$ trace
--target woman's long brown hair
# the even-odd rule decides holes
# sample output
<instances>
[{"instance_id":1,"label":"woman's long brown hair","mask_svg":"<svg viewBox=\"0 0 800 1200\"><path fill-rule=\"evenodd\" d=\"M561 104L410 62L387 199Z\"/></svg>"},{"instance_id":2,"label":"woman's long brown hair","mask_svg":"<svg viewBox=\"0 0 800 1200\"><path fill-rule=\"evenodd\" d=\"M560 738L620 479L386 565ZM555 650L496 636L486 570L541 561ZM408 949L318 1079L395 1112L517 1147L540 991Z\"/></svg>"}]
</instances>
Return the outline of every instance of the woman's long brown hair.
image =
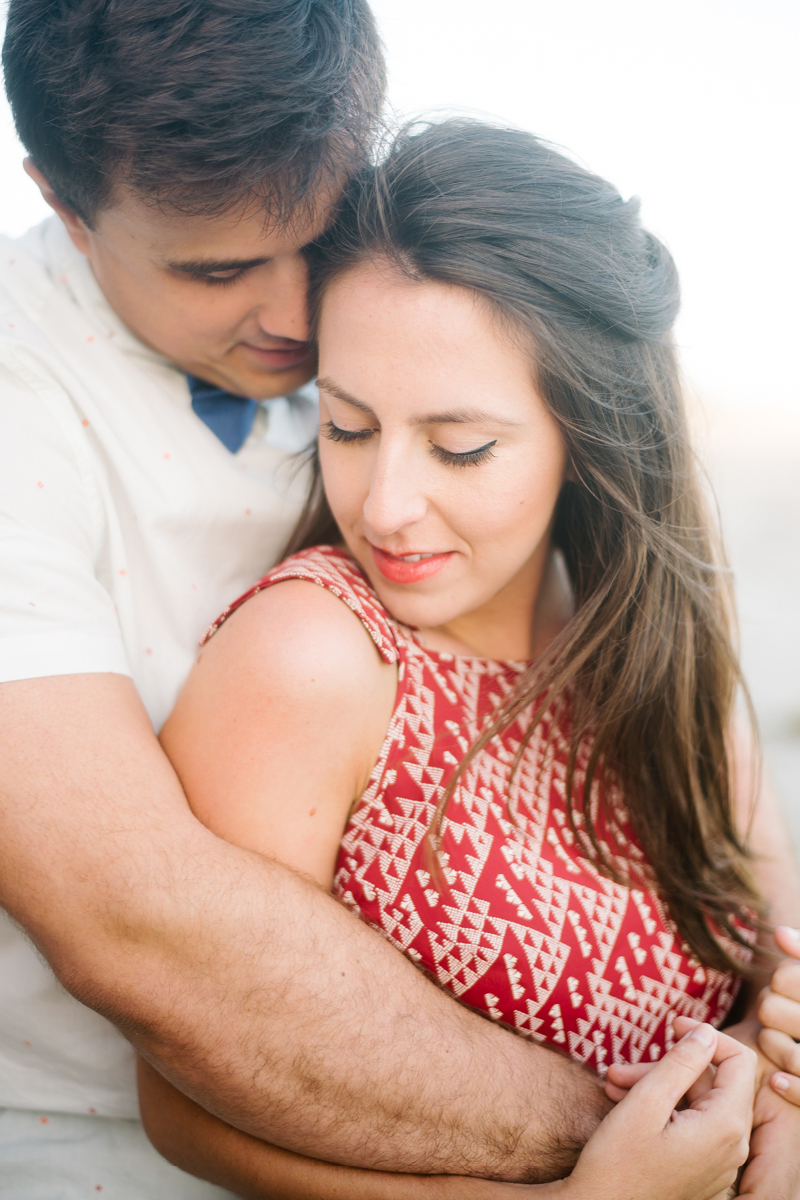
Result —
<instances>
[{"instance_id":1,"label":"woman's long brown hair","mask_svg":"<svg viewBox=\"0 0 800 1200\"><path fill-rule=\"evenodd\" d=\"M636 200L625 202L612 187L529 134L464 120L404 130L380 165L356 177L314 263L316 311L328 281L366 258L388 259L403 274L469 288L489 303L531 358L536 385L562 430L572 467L555 512L554 541L564 556L575 594L575 615L483 731L444 792L432 828L438 832L445 804L470 761L504 728L529 709L528 740L546 709L568 703L571 745L567 782L572 822L599 870L620 879L599 830L605 817L588 798L619 784L636 835L655 875L660 894L687 945L709 966L741 971L744 938L732 916L760 910L733 810L729 736L735 696L741 683L733 636L729 580L705 504L689 440L671 328L680 302L676 270L666 247L641 227ZM340 539L316 470L315 487L288 550ZM576 772L579 749L589 746L589 757Z\"/></svg>"}]
</instances>

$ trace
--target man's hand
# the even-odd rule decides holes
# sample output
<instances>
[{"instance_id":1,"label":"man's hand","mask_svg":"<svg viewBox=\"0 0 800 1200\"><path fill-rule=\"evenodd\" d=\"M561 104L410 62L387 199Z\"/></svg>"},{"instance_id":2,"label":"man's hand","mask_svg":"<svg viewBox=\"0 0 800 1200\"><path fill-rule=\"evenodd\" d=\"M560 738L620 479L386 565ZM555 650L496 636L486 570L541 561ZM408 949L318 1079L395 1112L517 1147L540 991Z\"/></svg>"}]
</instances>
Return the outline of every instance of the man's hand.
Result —
<instances>
[{"instance_id":1,"label":"man's hand","mask_svg":"<svg viewBox=\"0 0 800 1200\"><path fill-rule=\"evenodd\" d=\"M749 1046L756 1035L763 1078L773 1079L779 1093L796 1104L800 1103L800 1083L791 1077L800 1074L800 1065L791 1038L800 1036L800 939L793 926L800 922L800 876L785 816L750 733L744 726L737 724L732 731L732 783L739 832L752 853L757 884L776 929L775 940L787 959L779 965L768 986L760 995L751 994L747 1020L740 1027L727 1029ZM775 1031L771 1034L757 1028L757 1022Z\"/></svg>"},{"instance_id":2,"label":"man's hand","mask_svg":"<svg viewBox=\"0 0 800 1200\"><path fill-rule=\"evenodd\" d=\"M787 956L777 967L768 986L759 997L757 1013L762 1026L758 1035L758 1046L772 1069L768 1077L769 1085L786 1100L800 1107L800 1047L795 1039L800 1039L800 947L800 931L786 926L779 926L775 932L775 940L778 946Z\"/></svg>"},{"instance_id":3,"label":"man's hand","mask_svg":"<svg viewBox=\"0 0 800 1200\"><path fill-rule=\"evenodd\" d=\"M748 1164L740 1183L739 1194L740 1200L800 1200L800 1108L786 1102L769 1087L761 1087L756 1097L753 1131L750 1142L750 1154Z\"/></svg>"},{"instance_id":4,"label":"man's hand","mask_svg":"<svg viewBox=\"0 0 800 1200\"><path fill-rule=\"evenodd\" d=\"M791 1103L800 1106L800 1048L794 1039L800 1039L800 938L800 932L787 926L779 926L775 931L775 943L787 957L781 961L775 970L768 986L762 989L751 1006L749 1014L743 1021L726 1028L725 1032L756 1051L758 1058L757 1090L767 1084Z\"/></svg>"},{"instance_id":5,"label":"man's hand","mask_svg":"<svg viewBox=\"0 0 800 1200\"><path fill-rule=\"evenodd\" d=\"M757 997L750 1016L735 1025L729 1027L724 1031L756 1051L759 1064L757 1079L757 1089L768 1085L786 1100L800 1107L800 1047L794 1039L800 1039L800 938L800 932L788 926L779 926L775 932L775 943L788 956L778 964L769 983Z\"/></svg>"}]
</instances>

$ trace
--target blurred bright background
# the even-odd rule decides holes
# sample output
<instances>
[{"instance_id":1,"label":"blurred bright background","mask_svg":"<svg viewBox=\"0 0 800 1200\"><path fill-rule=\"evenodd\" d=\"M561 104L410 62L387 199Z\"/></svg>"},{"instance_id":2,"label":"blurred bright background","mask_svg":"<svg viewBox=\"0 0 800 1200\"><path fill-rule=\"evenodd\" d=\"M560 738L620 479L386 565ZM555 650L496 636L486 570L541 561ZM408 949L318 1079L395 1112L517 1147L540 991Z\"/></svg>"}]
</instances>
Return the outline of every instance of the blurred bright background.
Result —
<instances>
[{"instance_id":1,"label":"blurred bright background","mask_svg":"<svg viewBox=\"0 0 800 1200\"><path fill-rule=\"evenodd\" d=\"M628 195L641 196L645 222L670 246L682 274L684 300L678 333L699 447L719 500L726 546L737 580L744 665L759 713L767 757L800 845L800 427L800 270L798 134L800 115L800 3L792 0L492 0L372 0L389 58L391 103L399 116L466 111L523 127L559 144ZM22 154L4 101L0 111L0 233L17 234L45 215L45 205L21 168Z\"/></svg>"}]
</instances>

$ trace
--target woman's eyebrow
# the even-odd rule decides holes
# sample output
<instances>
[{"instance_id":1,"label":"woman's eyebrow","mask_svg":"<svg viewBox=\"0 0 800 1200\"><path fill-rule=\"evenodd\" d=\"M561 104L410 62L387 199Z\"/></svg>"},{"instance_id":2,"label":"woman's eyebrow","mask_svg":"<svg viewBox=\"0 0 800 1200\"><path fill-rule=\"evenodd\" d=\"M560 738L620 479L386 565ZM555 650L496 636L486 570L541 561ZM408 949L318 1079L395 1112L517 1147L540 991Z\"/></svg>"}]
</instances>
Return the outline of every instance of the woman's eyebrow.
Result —
<instances>
[{"instance_id":1,"label":"woman's eyebrow","mask_svg":"<svg viewBox=\"0 0 800 1200\"><path fill-rule=\"evenodd\" d=\"M468 423L477 423L510 426L517 426L521 423L505 418L496 413L476 408L465 408L427 414L413 419L413 423L417 425L431 424Z\"/></svg>"},{"instance_id":2,"label":"woman's eyebrow","mask_svg":"<svg viewBox=\"0 0 800 1200\"><path fill-rule=\"evenodd\" d=\"M507 426L517 426L521 423L504 418L498 414L475 408L463 408L452 410L429 413L412 419L413 425L423 425L480 423L497 424ZM318 388L365 413L375 417L374 411L370 406L356 398L329 378L325 377L317 379Z\"/></svg>"},{"instance_id":3,"label":"woman's eyebrow","mask_svg":"<svg viewBox=\"0 0 800 1200\"><path fill-rule=\"evenodd\" d=\"M338 385L332 379L325 377L317 378L317 386L319 390L324 391L342 401L371 416L375 416L374 411L365 403L357 399Z\"/></svg>"}]
</instances>

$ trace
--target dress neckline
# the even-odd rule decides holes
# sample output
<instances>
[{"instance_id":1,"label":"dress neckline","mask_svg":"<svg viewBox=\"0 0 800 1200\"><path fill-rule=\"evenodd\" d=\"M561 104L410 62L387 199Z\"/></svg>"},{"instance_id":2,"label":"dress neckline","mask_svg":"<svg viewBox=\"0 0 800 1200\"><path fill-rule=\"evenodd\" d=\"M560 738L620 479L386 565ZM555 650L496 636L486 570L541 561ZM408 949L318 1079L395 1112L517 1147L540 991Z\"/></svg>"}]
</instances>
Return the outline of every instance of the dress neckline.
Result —
<instances>
[{"instance_id":1,"label":"dress neckline","mask_svg":"<svg viewBox=\"0 0 800 1200\"><path fill-rule=\"evenodd\" d=\"M348 549L338 546L330 546L335 554L346 561L360 575L369 591L374 603L380 610L386 620L395 628L403 632L411 643L425 655L443 664L454 663L487 664L521 674L533 665L533 660L519 659L502 659L476 654L458 654L447 651L439 651L427 646L422 642L419 628L401 623L382 602L366 572Z\"/></svg>"}]
</instances>

